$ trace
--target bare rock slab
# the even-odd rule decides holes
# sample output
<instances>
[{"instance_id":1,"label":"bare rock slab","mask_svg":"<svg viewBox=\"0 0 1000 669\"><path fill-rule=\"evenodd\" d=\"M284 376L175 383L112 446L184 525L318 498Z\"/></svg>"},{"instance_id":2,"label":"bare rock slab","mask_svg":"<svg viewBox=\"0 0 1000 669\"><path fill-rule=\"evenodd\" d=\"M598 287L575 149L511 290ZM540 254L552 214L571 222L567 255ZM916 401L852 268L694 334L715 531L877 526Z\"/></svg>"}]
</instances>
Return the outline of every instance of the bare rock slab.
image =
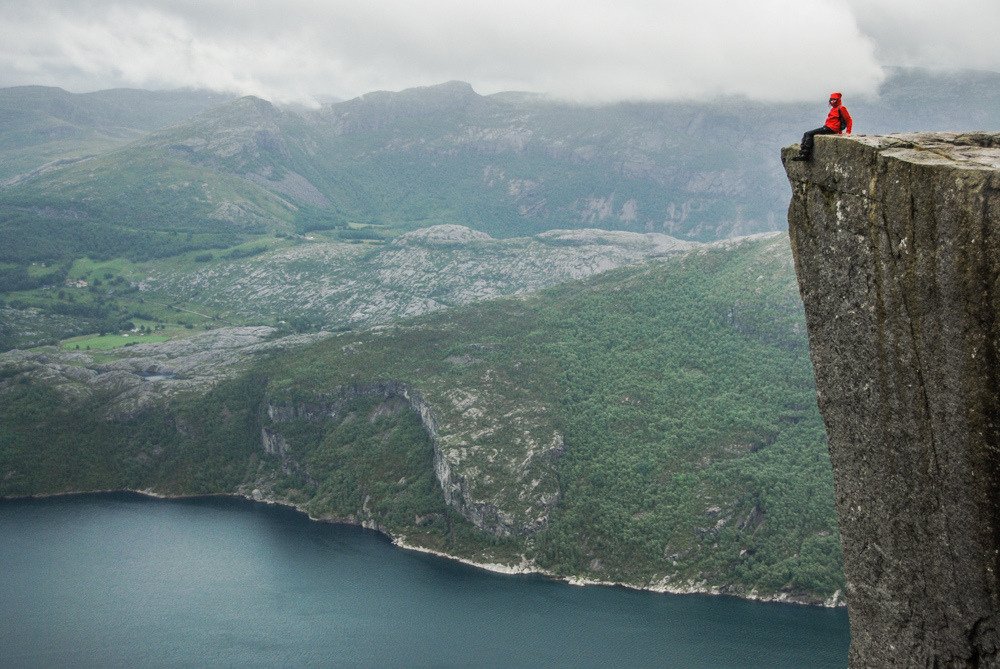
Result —
<instances>
[{"instance_id":1,"label":"bare rock slab","mask_svg":"<svg viewBox=\"0 0 1000 669\"><path fill-rule=\"evenodd\" d=\"M1000 253L1000 133L937 133L867 137L820 137L812 162L789 162L797 147L786 148L782 155L793 191L788 217L796 270L805 307L820 408L827 426L845 561L852 637L851 666L1000 666Z\"/></svg>"}]
</instances>

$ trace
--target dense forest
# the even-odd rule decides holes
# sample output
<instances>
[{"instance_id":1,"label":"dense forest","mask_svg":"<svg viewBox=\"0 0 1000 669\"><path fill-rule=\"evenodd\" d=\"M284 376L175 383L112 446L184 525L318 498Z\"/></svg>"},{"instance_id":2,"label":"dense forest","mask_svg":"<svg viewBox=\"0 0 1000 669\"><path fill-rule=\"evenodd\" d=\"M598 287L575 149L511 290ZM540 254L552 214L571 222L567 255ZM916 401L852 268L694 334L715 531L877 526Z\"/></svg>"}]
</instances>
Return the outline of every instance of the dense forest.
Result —
<instances>
[{"instance_id":1,"label":"dense forest","mask_svg":"<svg viewBox=\"0 0 1000 669\"><path fill-rule=\"evenodd\" d=\"M107 420L101 407L114 396L95 391L68 401L22 362L3 366L3 439L1 495L79 489L130 488L172 493L241 492L294 502L316 516L368 521L407 541L478 560L517 563L524 559L552 573L649 585L714 587L740 594L753 592L819 602L843 586L831 477L786 238L778 237L680 256L559 286L528 298L473 304L367 332L344 332L313 345L276 354L205 393L185 393L125 420ZM328 418L272 419L268 407L327 403L351 383L398 381L419 392L432 408L438 427L437 444L465 480L469 499L486 500L515 526L543 506L547 515L540 527L508 533L477 525L444 501L432 464L433 442L414 411L398 398L360 397L342 401ZM261 444L263 429L282 436L286 453L268 452ZM563 446L540 458L527 451L557 433ZM508 457L529 458L526 479L506 465ZM559 502L547 508L542 502L554 493Z\"/></svg>"}]
</instances>

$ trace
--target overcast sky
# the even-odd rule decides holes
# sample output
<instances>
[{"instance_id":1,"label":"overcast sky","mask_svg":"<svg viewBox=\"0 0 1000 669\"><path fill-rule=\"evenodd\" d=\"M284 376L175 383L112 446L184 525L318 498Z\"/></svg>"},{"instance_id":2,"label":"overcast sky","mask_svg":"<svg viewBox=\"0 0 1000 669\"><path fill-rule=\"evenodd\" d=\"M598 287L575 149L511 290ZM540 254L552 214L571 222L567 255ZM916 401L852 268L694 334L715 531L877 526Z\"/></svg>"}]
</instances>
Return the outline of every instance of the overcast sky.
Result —
<instances>
[{"instance_id":1,"label":"overcast sky","mask_svg":"<svg viewBox=\"0 0 1000 669\"><path fill-rule=\"evenodd\" d=\"M490 0L129 0L0 0L0 86L31 84L56 85L78 92L121 86L148 88L198 87L258 95L280 102L313 102L318 94L346 98L377 89L393 90L455 79L469 81L481 94L507 90L537 91L582 101L697 98L736 94L771 100L814 100L837 88L852 96L872 93L883 77L883 65L919 66L940 69L970 68L1000 71L1000 0L756 0L744 4L727 0Z\"/></svg>"}]
</instances>

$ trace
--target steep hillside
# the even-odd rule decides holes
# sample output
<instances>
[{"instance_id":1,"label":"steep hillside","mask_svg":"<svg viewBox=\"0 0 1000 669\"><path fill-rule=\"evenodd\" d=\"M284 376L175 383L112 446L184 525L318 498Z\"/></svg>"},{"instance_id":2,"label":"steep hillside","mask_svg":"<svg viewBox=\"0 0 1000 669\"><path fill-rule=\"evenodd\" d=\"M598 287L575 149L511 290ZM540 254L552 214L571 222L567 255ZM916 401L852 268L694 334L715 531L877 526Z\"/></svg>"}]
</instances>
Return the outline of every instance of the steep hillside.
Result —
<instances>
[{"instance_id":1,"label":"steep hillside","mask_svg":"<svg viewBox=\"0 0 1000 669\"><path fill-rule=\"evenodd\" d=\"M0 201L0 241L5 242L0 259L7 262L84 256L103 258L126 256L139 259L167 256L198 248L231 245L252 235L290 228L296 207L275 192L256 185L242 171L221 169L214 162L192 159L192 145L205 136L212 137L212 155L228 158L247 155L254 160L258 141L266 143L264 135L273 107L267 102L253 98L243 98L198 117L200 121L150 135L149 139L9 182ZM184 140L164 141L179 134ZM220 112L226 121L219 125Z\"/></svg>"},{"instance_id":2,"label":"steep hillside","mask_svg":"<svg viewBox=\"0 0 1000 669\"><path fill-rule=\"evenodd\" d=\"M162 493L232 492L298 504L314 515L364 521L417 545L484 562L672 590L708 590L810 601L827 600L842 586L829 471L786 239L779 237L702 250L562 285L524 299L478 303L367 331L329 335L303 349L269 329L247 332L242 346L225 330L170 344L134 346L114 352L25 352L0 355L4 450L0 464L0 491L6 495L98 488L152 489Z\"/></svg>"}]
</instances>

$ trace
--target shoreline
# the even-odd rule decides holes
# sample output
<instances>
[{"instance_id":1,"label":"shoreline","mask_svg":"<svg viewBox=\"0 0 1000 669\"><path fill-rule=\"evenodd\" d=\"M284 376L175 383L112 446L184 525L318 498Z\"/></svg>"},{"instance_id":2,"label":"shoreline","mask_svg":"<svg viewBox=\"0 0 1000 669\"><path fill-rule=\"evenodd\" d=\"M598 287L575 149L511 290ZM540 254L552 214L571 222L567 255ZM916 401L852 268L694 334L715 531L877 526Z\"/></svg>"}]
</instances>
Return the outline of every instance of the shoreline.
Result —
<instances>
[{"instance_id":1,"label":"shoreline","mask_svg":"<svg viewBox=\"0 0 1000 669\"><path fill-rule=\"evenodd\" d=\"M724 592L721 588L700 583L673 586L665 582L644 585L615 581L607 581L577 576L561 576L523 559L520 565L480 562L422 546L407 543L405 535L397 536L373 522L332 516L316 517L299 505L288 501L237 493L168 494L148 489L104 489L87 491L70 491L14 496L0 496L0 501L11 501L104 494L125 493L161 500L177 500L207 498L233 498L292 509L304 515L311 521L359 527L375 531L387 538L393 546L400 549L432 555L491 572L507 575L538 575L579 587L591 586L618 587L631 590L673 595L702 595L723 596L765 603L793 604L799 606L811 606L830 609L846 607L847 603L839 590L825 601L806 601L783 593L776 595L759 595L754 589L747 593Z\"/></svg>"},{"instance_id":2,"label":"shoreline","mask_svg":"<svg viewBox=\"0 0 1000 669\"><path fill-rule=\"evenodd\" d=\"M631 590L673 595L702 595L721 596L765 603L793 604L800 606L812 606L822 608L841 608L847 605L839 590L828 599L821 602L805 601L786 595L760 595L753 591L743 594L722 591L720 587L703 585L673 586L663 583L652 585L640 585L632 583L591 579L579 576L562 576L526 561L516 566L494 563L482 563L421 546L406 543L405 537L394 537L383 531L391 539L394 546L407 550L429 554L454 561L488 571L508 575L539 575L575 586L582 587L589 586L618 587Z\"/></svg>"}]
</instances>

